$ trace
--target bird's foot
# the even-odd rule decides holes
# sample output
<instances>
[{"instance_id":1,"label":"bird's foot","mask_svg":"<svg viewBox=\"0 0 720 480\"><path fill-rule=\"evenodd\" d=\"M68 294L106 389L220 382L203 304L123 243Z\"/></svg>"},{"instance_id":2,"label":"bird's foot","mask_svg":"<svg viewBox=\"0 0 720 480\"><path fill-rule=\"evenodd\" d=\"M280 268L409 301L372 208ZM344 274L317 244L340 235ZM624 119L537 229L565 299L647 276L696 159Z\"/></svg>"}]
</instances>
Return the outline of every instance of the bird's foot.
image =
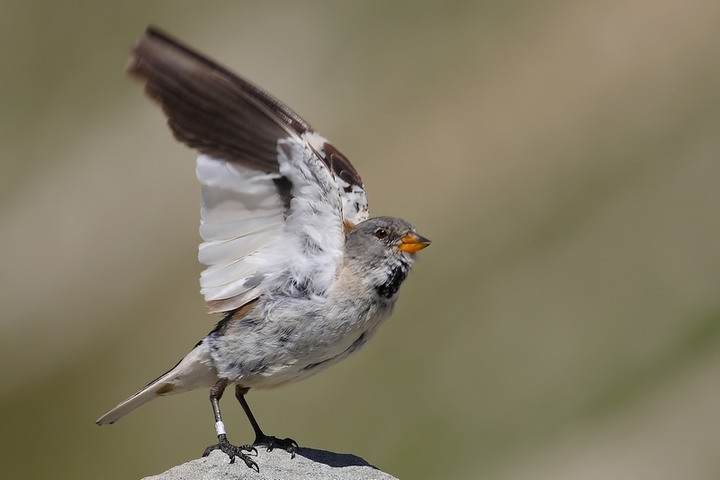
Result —
<instances>
[{"instance_id":1,"label":"bird's foot","mask_svg":"<svg viewBox=\"0 0 720 480\"><path fill-rule=\"evenodd\" d=\"M269 452L276 448L284 450L291 454L291 458L294 458L296 452L299 447L296 441L290 438L279 439L279 438L272 436L263 435L257 436L252 446L261 446L266 447Z\"/></svg>"},{"instance_id":2,"label":"bird's foot","mask_svg":"<svg viewBox=\"0 0 720 480\"><path fill-rule=\"evenodd\" d=\"M234 463L236 457L240 458L250 468L255 469L259 474L259 468L256 462L250 456L257 456L257 449L252 445L246 445L236 446L232 444L227 440L226 435L218 435L219 443L207 447L202 456L205 457L215 450L219 450L226 454L230 459L230 463Z\"/></svg>"}]
</instances>

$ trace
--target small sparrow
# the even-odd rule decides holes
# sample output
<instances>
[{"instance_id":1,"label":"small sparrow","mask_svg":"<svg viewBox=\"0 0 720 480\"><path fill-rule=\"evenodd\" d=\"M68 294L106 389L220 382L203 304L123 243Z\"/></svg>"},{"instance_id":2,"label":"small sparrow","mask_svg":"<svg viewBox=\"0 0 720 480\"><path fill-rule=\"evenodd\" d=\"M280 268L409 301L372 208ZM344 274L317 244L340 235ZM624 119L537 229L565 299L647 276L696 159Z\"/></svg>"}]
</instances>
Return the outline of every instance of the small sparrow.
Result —
<instances>
[{"instance_id":1,"label":"small sparrow","mask_svg":"<svg viewBox=\"0 0 720 480\"><path fill-rule=\"evenodd\" d=\"M200 233L204 241L199 248L199 260L208 267L201 274L201 291L211 312L222 312L223 318L176 366L99 418L96 424L111 424L140 406L160 396L209 387L218 443L205 449L204 456L217 449L227 454L234 463L236 456L257 471L257 464L250 458L256 446L283 449L294 455L298 446L295 440L264 435L244 398L249 389L273 388L314 375L360 349L391 314L400 288L415 259L415 253L431 244L409 222L393 217L368 218L368 204L362 180L348 159L291 109L250 82L151 27L134 45L128 71L145 82L146 93L160 104L177 139L200 152L196 173L203 186ZM255 441L250 445L235 446L228 441L218 402L227 386L234 383L236 397L254 429Z\"/></svg>"}]
</instances>

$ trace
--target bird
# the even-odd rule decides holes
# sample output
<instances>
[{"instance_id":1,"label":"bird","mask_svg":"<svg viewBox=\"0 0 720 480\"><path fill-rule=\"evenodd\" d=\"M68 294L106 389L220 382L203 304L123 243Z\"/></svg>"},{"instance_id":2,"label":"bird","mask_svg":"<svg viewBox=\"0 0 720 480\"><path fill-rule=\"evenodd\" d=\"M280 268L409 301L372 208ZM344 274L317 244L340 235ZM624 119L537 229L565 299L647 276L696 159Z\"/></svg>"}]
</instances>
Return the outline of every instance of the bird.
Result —
<instances>
[{"instance_id":1,"label":"bird","mask_svg":"<svg viewBox=\"0 0 720 480\"><path fill-rule=\"evenodd\" d=\"M262 89L213 60L150 25L133 46L127 71L144 83L146 94L159 104L176 139L198 152L196 173L202 187L199 259L206 266L199 281L209 312L223 315L218 323L177 365L100 417L95 423L110 425L153 398L209 387L218 443L206 447L203 457L216 449L225 453L233 464L237 457L257 471L256 455L258 446L282 449L294 456L298 446L296 440L266 435L259 426L244 396L252 389L270 389L303 379L330 367L363 347L392 313L400 288L420 251L431 243L408 222L395 217L370 217L363 180L348 159L295 112ZM255 439L251 444L235 445L229 442L219 406L224 390L234 384L236 397L254 430Z\"/></svg>"}]
</instances>

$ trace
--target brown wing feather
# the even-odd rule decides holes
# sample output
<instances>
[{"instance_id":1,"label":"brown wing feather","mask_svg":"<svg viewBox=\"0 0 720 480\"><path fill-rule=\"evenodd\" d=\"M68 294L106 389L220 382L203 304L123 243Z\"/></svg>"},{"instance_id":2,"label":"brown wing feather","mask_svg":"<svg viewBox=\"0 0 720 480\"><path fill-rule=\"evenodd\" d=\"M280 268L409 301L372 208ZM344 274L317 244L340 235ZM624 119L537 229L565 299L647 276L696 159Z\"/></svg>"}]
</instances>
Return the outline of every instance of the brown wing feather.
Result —
<instances>
[{"instance_id":1,"label":"brown wing feather","mask_svg":"<svg viewBox=\"0 0 720 480\"><path fill-rule=\"evenodd\" d=\"M159 102L168 117L168 123L178 140L212 157L241 164L265 171L278 171L276 141L290 136L298 137L311 128L306 122L288 107L264 91L215 62L151 27L135 44L128 67L130 73L145 80L147 94Z\"/></svg>"},{"instance_id":2,"label":"brown wing feather","mask_svg":"<svg viewBox=\"0 0 720 480\"><path fill-rule=\"evenodd\" d=\"M323 160L335 177L340 178L350 185L355 185L363 187L362 179L357 171L344 154L343 154L333 145L327 142L324 145L324 149L325 155Z\"/></svg>"},{"instance_id":3,"label":"brown wing feather","mask_svg":"<svg viewBox=\"0 0 720 480\"><path fill-rule=\"evenodd\" d=\"M277 140L294 136L301 142L303 134L312 130L309 124L285 104L252 83L205 56L150 26L134 46L128 68L128 72L146 81L146 93L159 102L168 118L168 123L177 139L189 146L211 157L237 163L263 171L277 171ZM348 184L363 187L361 177L346 157L330 143L325 143L323 152L315 151L334 175Z\"/></svg>"}]
</instances>

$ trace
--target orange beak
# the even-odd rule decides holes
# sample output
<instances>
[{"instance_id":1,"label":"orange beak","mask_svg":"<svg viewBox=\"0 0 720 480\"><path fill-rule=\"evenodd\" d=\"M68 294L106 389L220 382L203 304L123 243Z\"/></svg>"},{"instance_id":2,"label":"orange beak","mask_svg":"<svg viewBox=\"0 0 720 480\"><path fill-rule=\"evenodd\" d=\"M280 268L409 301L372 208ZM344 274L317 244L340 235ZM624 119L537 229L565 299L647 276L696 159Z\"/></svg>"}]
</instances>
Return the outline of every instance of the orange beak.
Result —
<instances>
[{"instance_id":1,"label":"orange beak","mask_svg":"<svg viewBox=\"0 0 720 480\"><path fill-rule=\"evenodd\" d=\"M401 238L401 242L399 246L398 245L399 250L410 253L414 253L425 248L431 244L430 240L415 233L410 233Z\"/></svg>"}]
</instances>

